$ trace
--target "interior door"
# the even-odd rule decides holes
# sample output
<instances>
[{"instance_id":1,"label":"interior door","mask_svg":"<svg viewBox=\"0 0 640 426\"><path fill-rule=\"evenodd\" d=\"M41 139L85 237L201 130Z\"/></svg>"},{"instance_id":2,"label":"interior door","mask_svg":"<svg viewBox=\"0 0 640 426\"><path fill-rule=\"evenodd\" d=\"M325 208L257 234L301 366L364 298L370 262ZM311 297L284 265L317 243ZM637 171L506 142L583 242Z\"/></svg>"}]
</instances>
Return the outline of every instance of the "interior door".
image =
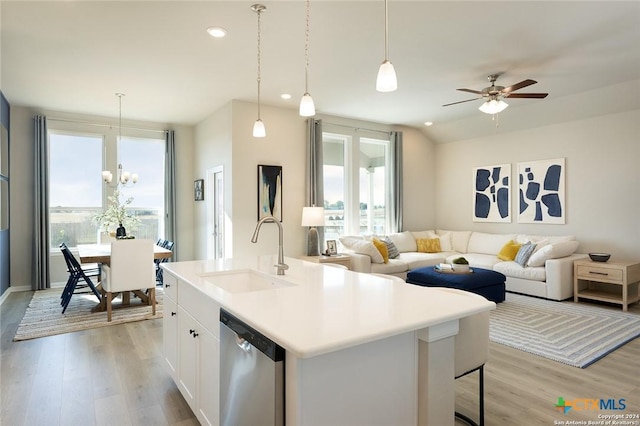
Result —
<instances>
[{"instance_id":1,"label":"interior door","mask_svg":"<svg viewBox=\"0 0 640 426\"><path fill-rule=\"evenodd\" d=\"M208 233L207 250L207 259L214 259L223 258L225 253L225 244L224 183L223 166L217 166L207 171L207 182L205 186L208 190L207 203L207 229Z\"/></svg>"}]
</instances>

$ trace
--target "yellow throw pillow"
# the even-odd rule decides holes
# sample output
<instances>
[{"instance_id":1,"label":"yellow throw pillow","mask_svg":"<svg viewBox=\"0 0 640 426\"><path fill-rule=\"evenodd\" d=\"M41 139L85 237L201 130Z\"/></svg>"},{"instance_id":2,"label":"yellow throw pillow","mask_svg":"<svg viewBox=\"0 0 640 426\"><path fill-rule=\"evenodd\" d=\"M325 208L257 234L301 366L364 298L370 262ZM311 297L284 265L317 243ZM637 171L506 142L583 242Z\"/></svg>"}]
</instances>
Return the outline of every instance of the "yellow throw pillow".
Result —
<instances>
[{"instance_id":1,"label":"yellow throw pillow","mask_svg":"<svg viewBox=\"0 0 640 426\"><path fill-rule=\"evenodd\" d=\"M500 259L506 261L513 261L515 258L521 246L522 245L512 240L511 240L505 244L500 251L497 256Z\"/></svg>"},{"instance_id":2,"label":"yellow throw pillow","mask_svg":"<svg viewBox=\"0 0 640 426\"><path fill-rule=\"evenodd\" d=\"M371 242L372 241L374 245L380 253L382 255L384 263L388 263L389 257L388 250L386 244L380 240L376 238L372 238Z\"/></svg>"},{"instance_id":3,"label":"yellow throw pillow","mask_svg":"<svg viewBox=\"0 0 640 426\"><path fill-rule=\"evenodd\" d=\"M418 252L429 253L437 253L441 252L440 238L433 238L431 239L418 239L417 244Z\"/></svg>"}]
</instances>

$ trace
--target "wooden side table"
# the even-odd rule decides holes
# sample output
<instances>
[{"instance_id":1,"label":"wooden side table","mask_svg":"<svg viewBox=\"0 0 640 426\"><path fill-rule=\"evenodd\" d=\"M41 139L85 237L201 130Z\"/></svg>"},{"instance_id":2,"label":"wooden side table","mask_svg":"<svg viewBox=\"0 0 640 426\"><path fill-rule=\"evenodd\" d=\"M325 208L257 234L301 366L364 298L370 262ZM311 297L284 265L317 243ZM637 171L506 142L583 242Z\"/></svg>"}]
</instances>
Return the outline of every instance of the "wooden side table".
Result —
<instances>
[{"instance_id":1,"label":"wooden side table","mask_svg":"<svg viewBox=\"0 0 640 426\"><path fill-rule=\"evenodd\" d=\"M638 287L640 280L640 262L595 262L588 260L575 260L574 265L574 302L578 302L579 298L608 302L622 305L623 312L628 310L628 305L639 301Z\"/></svg>"},{"instance_id":2,"label":"wooden side table","mask_svg":"<svg viewBox=\"0 0 640 426\"><path fill-rule=\"evenodd\" d=\"M344 265L351 270L351 256L344 254L336 254L338 255L324 256L323 255L317 256L300 256L299 259L306 261L323 264L331 263Z\"/></svg>"}]
</instances>

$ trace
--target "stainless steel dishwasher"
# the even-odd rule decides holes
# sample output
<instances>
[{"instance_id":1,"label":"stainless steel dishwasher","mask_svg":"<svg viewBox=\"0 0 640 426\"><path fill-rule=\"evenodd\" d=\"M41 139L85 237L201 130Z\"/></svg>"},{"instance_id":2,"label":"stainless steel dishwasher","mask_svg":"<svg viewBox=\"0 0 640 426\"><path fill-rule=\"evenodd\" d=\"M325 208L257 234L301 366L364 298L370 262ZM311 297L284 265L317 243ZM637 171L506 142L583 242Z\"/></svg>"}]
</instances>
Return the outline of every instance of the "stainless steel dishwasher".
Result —
<instances>
[{"instance_id":1,"label":"stainless steel dishwasher","mask_svg":"<svg viewBox=\"0 0 640 426\"><path fill-rule=\"evenodd\" d=\"M270 339L246 324L222 308L220 315L220 426L284 426L284 366L285 350Z\"/></svg>"}]
</instances>

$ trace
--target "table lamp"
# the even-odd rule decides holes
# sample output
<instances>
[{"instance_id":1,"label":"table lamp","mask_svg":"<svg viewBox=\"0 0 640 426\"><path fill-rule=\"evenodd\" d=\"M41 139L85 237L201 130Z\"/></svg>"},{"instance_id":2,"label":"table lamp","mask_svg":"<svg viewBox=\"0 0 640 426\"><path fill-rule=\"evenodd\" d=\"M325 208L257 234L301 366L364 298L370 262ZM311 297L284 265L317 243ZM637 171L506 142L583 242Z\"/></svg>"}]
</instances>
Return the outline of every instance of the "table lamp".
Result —
<instances>
[{"instance_id":1,"label":"table lamp","mask_svg":"<svg viewBox=\"0 0 640 426\"><path fill-rule=\"evenodd\" d=\"M324 226L324 208L312 206L313 207L303 207L302 217L302 221L301 225L310 227L308 233L308 239L307 256L319 256L318 233L316 227L319 226Z\"/></svg>"}]
</instances>

